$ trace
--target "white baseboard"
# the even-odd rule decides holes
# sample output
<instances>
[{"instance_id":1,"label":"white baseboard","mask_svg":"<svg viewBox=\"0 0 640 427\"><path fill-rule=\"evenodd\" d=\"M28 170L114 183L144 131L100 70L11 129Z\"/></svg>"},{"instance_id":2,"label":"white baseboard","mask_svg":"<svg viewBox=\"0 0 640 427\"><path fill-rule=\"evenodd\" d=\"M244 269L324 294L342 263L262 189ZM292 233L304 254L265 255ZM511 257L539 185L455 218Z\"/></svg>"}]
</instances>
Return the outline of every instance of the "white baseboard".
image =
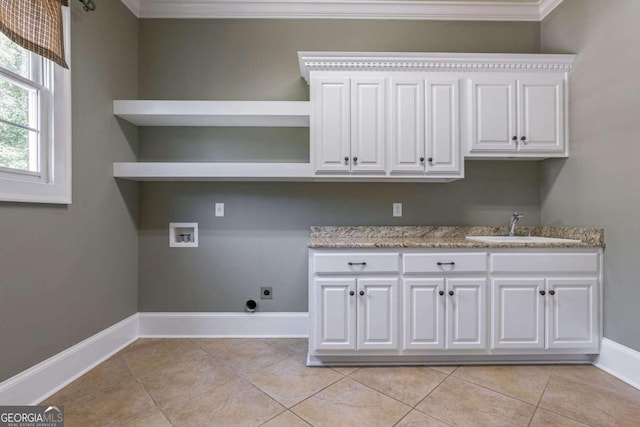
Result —
<instances>
[{"instance_id":1,"label":"white baseboard","mask_svg":"<svg viewBox=\"0 0 640 427\"><path fill-rule=\"evenodd\" d=\"M603 337L600 354L595 360L594 365L599 368L640 390L640 352Z\"/></svg>"},{"instance_id":2,"label":"white baseboard","mask_svg":"<svg viewBox=\"0 0 640 427\"><path fill-rule=\"evenodd\" d=\"M67 349L1 383L0 384L0 405L32 405L37 404L107 359L138 338L138 313L127 318Z\"/></svg>"},{"instance_id":3,"label":"white baseboard","mask_svg":"<svg viewBox=\"0 0 640 427\"><path fill-rule=\"evenodd\" d=\"M238 337L308 337L308 313L304 312L218 313L139 313L139 334L140 338L160 337L164 338L195 337L205 338Z\"/></svg>"}]
</instances>

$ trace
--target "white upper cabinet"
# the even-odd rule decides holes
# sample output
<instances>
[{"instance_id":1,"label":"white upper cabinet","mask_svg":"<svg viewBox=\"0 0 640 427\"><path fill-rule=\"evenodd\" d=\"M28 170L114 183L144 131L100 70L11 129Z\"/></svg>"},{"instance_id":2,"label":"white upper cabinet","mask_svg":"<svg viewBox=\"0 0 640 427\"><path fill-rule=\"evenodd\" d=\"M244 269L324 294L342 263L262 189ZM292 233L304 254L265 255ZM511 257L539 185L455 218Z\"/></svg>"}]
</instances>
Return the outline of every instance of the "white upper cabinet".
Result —
<instances>
[{"instance_id":1,"label":"white upper cabinet","mask_svg":"<svg viewBox=\"0 0 640 427\"><path fill-rule=\"evenodd\" d=\"M372 172L385 173L386 123L386 87L384 78L351 78L351 172Z\"/></svg>"},{"instance_id":2,"label":"white upper cabinet","mask_svg":"<svg viewBox=\"0 0 640 427\"><path fill-rule=\"evenodd\" d=\"M457 77L444 74L435 74L428 77L425 84L426 113L426 174L448 174L459 175L463 169L463 161L460 136L460 83Z\"/></svg>"},{"instance_id":3,"label":"white upper cabinet","mask_svg":"<svg viewBox=\"0 0 640 427\"><path fill-rule=\"evenodd\" d=\"M350 171L351 148L350 143L350 79L338 77L320 77L315 79L312 88L312 119L311 129L312 147L315 147L315 166L317 171L323 172L346 173Z\"/></svg>"},{"instance_id":4,"label":"white upper cabinet","mask_svg":"<svg viewBox=\"0 0 640 427\"><path fill-rule=\"evenodd\" d=\"M424 82L422 76L395 78L390 79L391 104L390 109L390 172L395 173L425 173L424 108Z\"/></svg>"},{"instance_id":5,"label":"white upper cabinet","mask_svg":"<svg viewBox=\"0 0 640 427\"><path fill-rule=\"evenodd\" d=\"M565 106L564 95L564 81L561 75L541 75L518 79L518 112L519 148L520 152L565 153L565 139L564 135L565 119L564 110Z\"/></svg>"},{"instance_id":6,"label":"white upper cabinet","mask_svg":"<svg viewBox=\"0 0 640 427\"><path fill-rule=\"evenodd\" d=\"M356 77L322 77L312 79L311 147L314 147L316 171L322 173L330 172L337 173L385 173L386 125L386 80L382 78Z\"/></svg>"},{"instance_id":7,"label":"white upper cabinet","mask_svg":"<svg viewBox=\"0 0 640 427\"><path fill-rule=\"evenodd\" d=\"M498 73L472 75L468 80L469 96L468 110L470 119L468 155L472 157L529 157L533 158L562 157L567 155L565 112L565 73L535 74Z\"/></svg>"}]
</instances>

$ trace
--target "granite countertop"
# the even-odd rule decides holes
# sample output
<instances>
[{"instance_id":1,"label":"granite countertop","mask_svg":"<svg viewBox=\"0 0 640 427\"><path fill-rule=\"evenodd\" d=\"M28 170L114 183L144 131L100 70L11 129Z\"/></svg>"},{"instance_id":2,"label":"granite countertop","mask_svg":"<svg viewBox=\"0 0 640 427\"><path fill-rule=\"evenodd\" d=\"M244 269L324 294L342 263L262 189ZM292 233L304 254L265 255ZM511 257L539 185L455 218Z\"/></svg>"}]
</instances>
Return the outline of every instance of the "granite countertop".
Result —
<instances>
[{"instance_id":1,"label":"granite countertop","mask_svg":"<svg viewBox=\"0 0 640 427\"><path fill-rule=\"evenodd\" d=\"M580 243L571 242L553 243L534 243L530 242L522 243L491 243L467 240L465 236L473 235L478 236L507 236L507 227L469 226L355 226L341 227L323 226L321 227L311 227L311 234L308 244L308 248L524 248L556 248L605 247L604 240L604 230L596 228L564 227L533 227L523 226L517 228L517 235L528 235L581 240Z\"/></svg>"}]
</instances>

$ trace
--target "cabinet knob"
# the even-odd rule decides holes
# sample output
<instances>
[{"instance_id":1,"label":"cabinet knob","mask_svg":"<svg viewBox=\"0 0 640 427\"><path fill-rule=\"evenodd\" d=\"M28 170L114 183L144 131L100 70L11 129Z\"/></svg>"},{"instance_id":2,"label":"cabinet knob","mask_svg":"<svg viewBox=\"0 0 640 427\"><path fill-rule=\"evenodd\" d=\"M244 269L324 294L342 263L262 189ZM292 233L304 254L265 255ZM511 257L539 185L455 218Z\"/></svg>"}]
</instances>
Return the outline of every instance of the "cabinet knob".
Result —
<instances>
[{"instance_id":1,"label":"cabinet knob","mask_svg":"<svg viewBox=\"0 0 640 427\"><path fill-rule=\"evenodd\" d=\"M349 161L349 157L347 156L345 156L344 159L345 162L348 162Z\"/></svg>"},{"instance_id":2,"label":"cabinet knob","mask_svg":"<svg viewBox=\"0 0 640 427\"><path fill-rule=\"evenodd\" d=\"M419 161L420 159L420 162L424 162L425 158L424 157L420 157Z\"/></svg>"},{"instance_id":3,"label":"cabinet knob","mask_svg":"<svg viewBox=\"0 0 640 427\"><path fill-rule=\"evenodd\" d=\"M513 141L517 141L518 137L517 139L517 136L513 136L512 139Z\"/></svg>"},{"instance_id":4,"label":"cabinet knob","mask_svg":"<svg viewBox=\"0 0 640 427\"><path fill-rule=\"evenodd\" d=\"M443 296L444 295L444 291L440 290L439 293L440 296Z\"/></svg>"},{"instance_id":5,"label":"cabinet knob","mask_svg":"<svg viewBox=\"0 0 640 427\"><path fill-rule=\"evenodd\" d=\"M542 291L539 291L540 295L544 296L546 293L544 290L540 290Z\"/></svg>"},{"instance_id":6,"label":"cabinet knob","mask_svg":"<svg viewBox=\"0 0 640 427\"><path fill-rule=\"evenodd\" d=\"M355 294L355 293L353 290L349 292L350 297L351 296L354 296Z\"/></svg>"},{"instance_id":7,"label":"cabinet knob","mask_svg":"<svg viewBox=\"0 0 640 427\"><path fill-rule=\"evenodd\" d=\"M432 163L433 161L433 157L430 157L427 159L429 163Z\"/></svg>"},{"instance_id":8,"label":"cabinet knob","mask_svg":"<svg viewBox=\"0 0 640 427\"><path fill-rule=\"evenodd\" d=\"M354 157L353 160L355 162L359 161L358 160L358 157Z\"/></svg>"},{"instance_id":9,"label":"cabinet knob","mask_svg":"<svg viewBox=\"0 0 640 427\"><path fill-rule=\"evenodd\" d=\"M455 295L454 294L454 291L452 290L451 290L447 293L451 296Z\"/></svg>"},{"instance_id":10,"label":"cabinet knob","mask_svg":"<svg viewBox=\"0 0 640 427\"><path fill-rule=\"evenodd\" d=\"M553 296L554 295L556 294L555 290L551 290L550 289L549 294Z\"/></svg>"},{"instance_id":11,"label":"cabinet knob","mask_svg":"<svg viewBox=\"0 0 640 427\"><path fill-rule=\"evenodd\" d=\"M525 145L528 144L526 136L522 136L521 139Z\"/></svg>"},{"instance_id":12,"label":"cabinet knob","mask_svg":"<svg viewBox=\"0 0 640 427\"><path fill-rule=\"evenodd\" d=\"M364 296L365 294L365 293L362 289L359 293L360 296Z\"/></svg>"}]
</instances>

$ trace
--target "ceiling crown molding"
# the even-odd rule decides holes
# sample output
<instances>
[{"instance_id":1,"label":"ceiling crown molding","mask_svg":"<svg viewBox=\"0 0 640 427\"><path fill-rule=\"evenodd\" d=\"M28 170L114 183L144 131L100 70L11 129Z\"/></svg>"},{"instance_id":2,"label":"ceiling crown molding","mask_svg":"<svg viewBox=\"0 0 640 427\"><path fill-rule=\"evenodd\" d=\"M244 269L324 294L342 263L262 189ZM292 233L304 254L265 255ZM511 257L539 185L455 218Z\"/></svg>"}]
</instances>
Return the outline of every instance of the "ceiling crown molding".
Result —
<instances>
[{"instance_id":1,"label":"ceiling crown molding","mask_svg":"<svg viewBox=\"0 0 640 427\"><path fill-rule=\"evenodd\" d=\"M360 70L379 71L526 71L534 70L543 71L570 71L576 55L566 54L480 54L458 53L418 53L378 52L299 52L298 55L301 74L308 83L311 71L356 71Z\"/></svg>"},{"instance_id":2,"label":"ceiling crown molding","mask_svg":"<svg viewBox=\"0 0 640 427\"><path fill-rule=\"evenodd\" d=\"M384 19L407 20L472 20L495 21L540 21L564 0L500 1L468 1L414 0L122 0L137 17L142 18L257 18L288 19Z\"/></svg>"}]
</instances>

